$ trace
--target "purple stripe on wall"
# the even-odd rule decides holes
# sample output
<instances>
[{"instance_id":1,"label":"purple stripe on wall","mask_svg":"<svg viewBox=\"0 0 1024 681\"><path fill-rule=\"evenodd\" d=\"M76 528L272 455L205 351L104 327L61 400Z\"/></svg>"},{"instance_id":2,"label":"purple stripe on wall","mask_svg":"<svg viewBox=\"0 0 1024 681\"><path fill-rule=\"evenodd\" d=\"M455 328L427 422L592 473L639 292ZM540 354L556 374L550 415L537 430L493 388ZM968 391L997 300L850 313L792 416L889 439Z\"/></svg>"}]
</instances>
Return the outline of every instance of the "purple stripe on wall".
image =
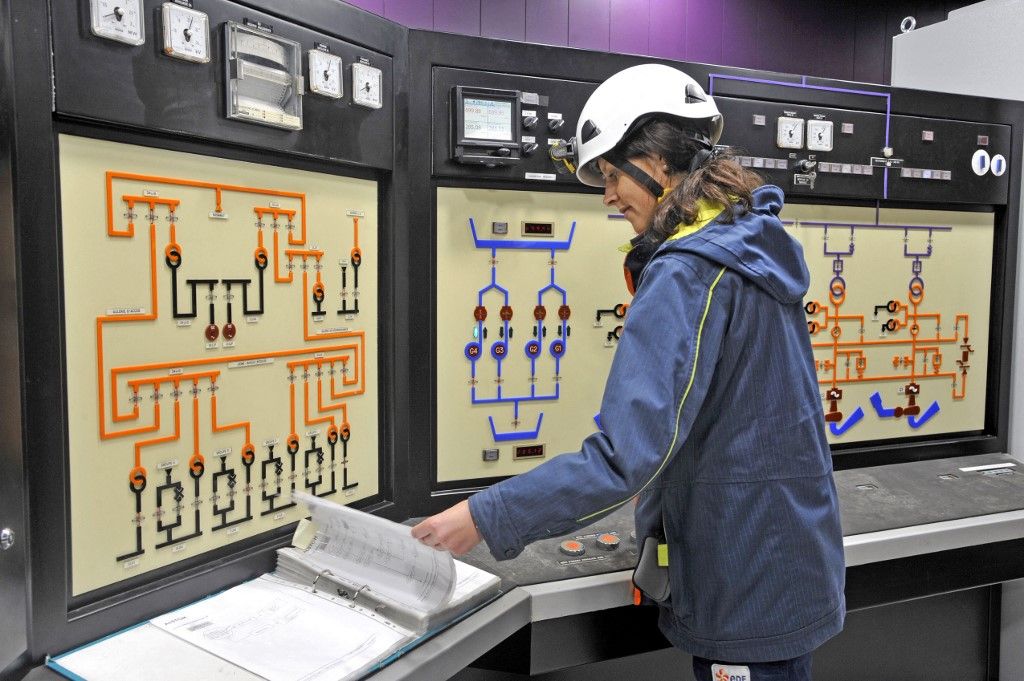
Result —
<instances>
[{"instance_id":1,"label":"purple stripe on wall","mask_svg":"<svg viewBox=\"0 0 1024 681\"><path fill-rule=\"evenodd\" d=\"M526 41L526 0L481 0L481 35L485 37L522 41Z\"/></svg>"},{"instance_id":2,"label":"purple stripe on wall","mask_svg":"<svg viewBox=\"0 0 1024 681\"><path fill-rule=\"evenodd\" d=\"M384 0L345 0L350 4L370 12L383 16L384 12Z\"/></svg>"},{"instance_id":3,"label":"purple stripe on wall","mask_svg":"<svg viewBox=\"0 0 1024 681\"><path fill-rule=\"evenodd\" d=\"M723 18L723 7L721 2L687 2L686 19L686 60L716 64L722 62Z\"/></svg>"},{"instance_id":4,"label":"purple stripe on wall","mask_svg":"<svg viewBox=\"0 0 1024 681\"><path fill-rule=\"evenodd\" d=\"M433 29L433 3L428 0L384 0L384 15L387 18L410 28Z\"/></svg>"},{"instance_id":5,"label":"purple stripe on wall","mask_svg":"<svg viewBox=\"0 0 1024 681\"><path fill-rule=\"evenodd\" d=\"M686 22L686 3L679 0L650 0L649 5L650 22L649 43L650 55L669 59L684 60L686 44L685 26Z\"/></svg>"},{"instance_id":6,"label":"purple stripe on wall","mask_svg":"<svg viewBox=\"0 0 1024 681\"><path fill-rule=\"evenodd\" d=\"M528 42L563 46L568 45L569 7L569 0L526 0L526 17L525 28L526 38Z\"/></svg>"},{"instance_id":7,"label":"purple stripe on wall","mask_svg":"<svg viewBox=\"0 0 1024 681\"><path fill-rule=\"evenodd\" d=\"M647 55L651 54L649 40L651 18L650 11L650 0L610 0L610 51L614 52Z\"/></svg>"},{"instance_id":8,"label":"purple stripe on wall","mask_svg":"<svg viewBox=\"0 0 1024 681\"><path fill-rule=\"evenodd\" d=\"M569 46L595 50L608 51L610 43L610 9L609 0L569 0Z\"/></svg>"},{"instance_id":9,"label":"purple stripe on wall","mask_svg":"<svg viewBox=\"0 0 1024 681\"><path fill-rule=\"evenodd\" d=\"M480 0L433 0L433 29L438 31L471 35L481 35L481 5Z\"/></svg>"}]
</instances>

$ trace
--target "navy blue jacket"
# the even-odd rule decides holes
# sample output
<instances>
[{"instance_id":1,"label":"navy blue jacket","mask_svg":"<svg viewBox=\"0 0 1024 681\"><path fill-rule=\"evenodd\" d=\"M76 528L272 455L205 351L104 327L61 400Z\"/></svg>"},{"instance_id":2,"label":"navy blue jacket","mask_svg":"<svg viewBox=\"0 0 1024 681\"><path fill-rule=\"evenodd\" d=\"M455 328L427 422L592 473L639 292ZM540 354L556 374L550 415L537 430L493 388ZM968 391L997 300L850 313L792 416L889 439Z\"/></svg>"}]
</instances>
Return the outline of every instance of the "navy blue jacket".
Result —
<instances>
[{"instance_id":1,"label":"navy blue jacket","mask_svg":"<svg viewBox=\"0 0 1024 681\"><path fill-rule=\"evenodd\" d=\"M637 496L636 521L638 546L648 535L666 539L669 549L670 601L661 605L660 626L671 643L692 654L716 660L753 662L789 659L809 652L842 629L845 614L844 587L845 570L838 504L818 387L802 301L810 280L800 245L786 233L778 217L784 198L779 188L765 185L754 192L754 208L729 225L715 220L693 234L663 243L645 270L610 370L601 407L601 431L585 439L580 452L558 456L531 471L498 483L470 498L470 511L493 555L499 560L516 556L526 543L586 526Z\"/></svg>"}]
</instances>

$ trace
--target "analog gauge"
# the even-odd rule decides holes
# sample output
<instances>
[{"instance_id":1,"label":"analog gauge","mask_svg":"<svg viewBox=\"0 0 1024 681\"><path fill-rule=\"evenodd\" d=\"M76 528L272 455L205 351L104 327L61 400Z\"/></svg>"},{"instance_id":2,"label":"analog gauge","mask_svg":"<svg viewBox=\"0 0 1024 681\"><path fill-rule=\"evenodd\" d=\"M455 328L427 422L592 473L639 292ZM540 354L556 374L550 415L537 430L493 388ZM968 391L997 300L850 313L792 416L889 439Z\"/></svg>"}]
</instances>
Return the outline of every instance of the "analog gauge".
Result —
<instances>
[{"instance_id":1,"label":"analog gauge","mask_svg":"<svg viewBox=\"0 0 1024 681\"><path fill-rule=\"evenodd\" d=\"M141 45L145 42L144 25L144 17L142 7L143 0L90 0L91 22L91 30L94 35L132 45Z\"/></svg>"},{"instance_id":2,"label":"analog gauge","mask_svg":"<svg viewBox=\"0 0 1024 681\"><path fill-rule=\"evenodd\" d=\"M209 37L209 22L207 14L170 2L165 2L162 6L163 36L163 52L169 56L193 62L206 63L210 61Z\"/></svg>"},{"instance_id":3,"label":"analog gauge","mask_svg":"<svg viewBox=\"0 0 1024 681\"><path fill-rule=\"evenodd\" d=\"M807 123L807 149L814 151L832 151L833 147L833 122L822 120L809 120Z\"/></svg>"},{"instance_id":4,"label":"analog gauge","mask_svg":"<svg viewBox=\"0 0 1024 681\"><path fill-rule=\"evenodd\" d=\"M308 66L309 74L308 81L311 92L335 99L340 99L343 93L342 78L342 61L340 57L317 49L308 51Z\"/></svg>"},{"instance_id":5,"label":"analog gauge","mask_svg":"<svg viewBox=\"0 0 1024 681\"><path fill-rule=\"evenodd\" d=\"M352 64L352 95L354 103L370 108L378 109L382 107L382 73L380 69L358 62Z\"/></svg>"},{"instance_id":6,"label":"analog gauge","mask_svg":"<svg viewBox=\"0 0 1024 681\"><path fill-rule=\"evenodd\" d=\"M799 149L803 148L804 142L804 119L787 117L779 117L777 121L777 147L787 149Z\"/></svg>"}]
</instances>

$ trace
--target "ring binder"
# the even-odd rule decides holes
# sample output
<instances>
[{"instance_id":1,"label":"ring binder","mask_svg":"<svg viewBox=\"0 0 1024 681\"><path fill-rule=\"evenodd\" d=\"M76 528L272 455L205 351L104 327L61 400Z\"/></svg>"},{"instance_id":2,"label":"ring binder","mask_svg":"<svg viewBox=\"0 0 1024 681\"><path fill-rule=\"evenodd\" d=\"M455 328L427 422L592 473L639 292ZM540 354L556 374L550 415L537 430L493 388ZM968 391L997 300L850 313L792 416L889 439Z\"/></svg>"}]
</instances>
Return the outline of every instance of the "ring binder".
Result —
<instances>
[{"instance_id":1,"label":"ring binder","mask_svg":"<svg viewBox=\"0 0 1024 681\"><path fill-rule=\"evenodd\" d=\"M311 585L312 590L315 594L316 590L316 585L321 576L325 575L325 574L329 575L334 576L332 572L328 569L324 569L317 573L314 578ZM340 589L339 594L340 596Z\"/></svg>"}]
</instances>

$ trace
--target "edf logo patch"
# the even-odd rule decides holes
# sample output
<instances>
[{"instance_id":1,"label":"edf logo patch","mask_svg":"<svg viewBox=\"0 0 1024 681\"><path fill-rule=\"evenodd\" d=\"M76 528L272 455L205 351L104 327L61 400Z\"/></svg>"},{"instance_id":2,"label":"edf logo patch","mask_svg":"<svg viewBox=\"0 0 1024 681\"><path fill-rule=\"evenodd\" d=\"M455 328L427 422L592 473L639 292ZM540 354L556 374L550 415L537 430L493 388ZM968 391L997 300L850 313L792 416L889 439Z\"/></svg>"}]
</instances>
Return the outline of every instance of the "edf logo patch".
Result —
<instances>
[{"instance_id":1,"label":"edf logo patch","mask_svg":"<svg viewBox=\"0 0 1024 681\"><path fill-rule=\"evenodd\" d=\"M713 664L711 670L712 671L713 681L753 681L748 666L730 666Z\"/></svg>"}]
</instances>

